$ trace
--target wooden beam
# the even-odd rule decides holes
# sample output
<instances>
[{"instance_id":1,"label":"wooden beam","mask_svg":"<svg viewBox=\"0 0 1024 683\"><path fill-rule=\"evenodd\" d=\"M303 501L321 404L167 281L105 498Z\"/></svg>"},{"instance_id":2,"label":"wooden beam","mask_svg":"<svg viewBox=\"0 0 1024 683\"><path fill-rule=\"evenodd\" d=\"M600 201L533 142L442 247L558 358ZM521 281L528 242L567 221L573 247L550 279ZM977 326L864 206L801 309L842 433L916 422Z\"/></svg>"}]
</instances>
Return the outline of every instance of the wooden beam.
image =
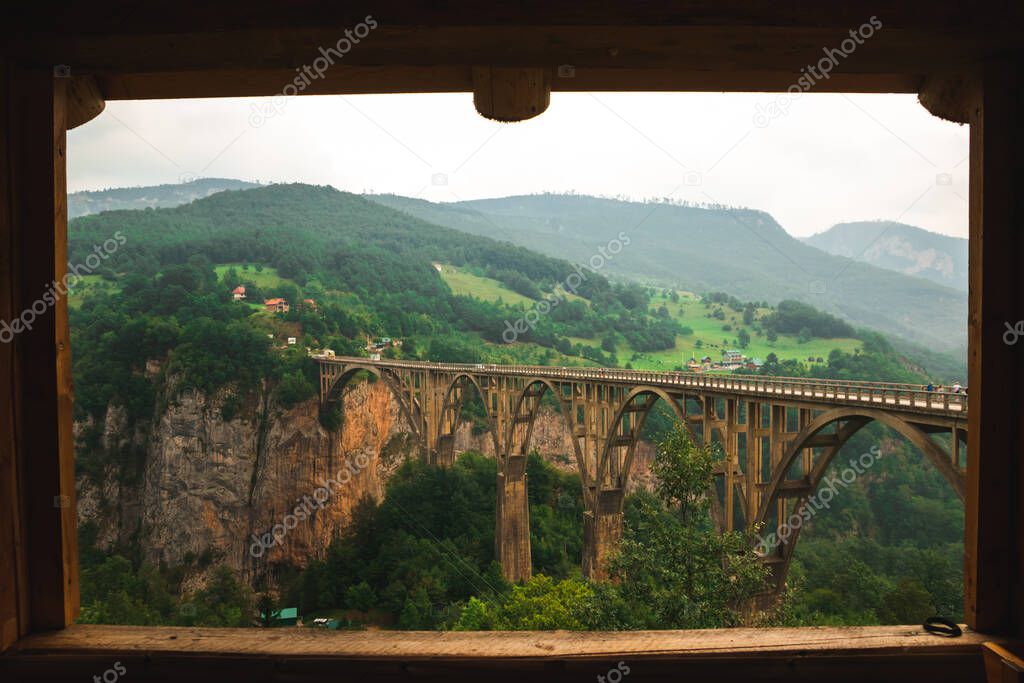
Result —
<instances>
[{"instance_id":1,"label":"wooden beam","mask_svg":"<svg viewBox=\"0 0 1024 683\"><path fill-rule=\"evenodd\" d=\"M96 79L90 75L78 76L69 73L66 77L68 79L66 92L67 106L67 129L69 130L79 126L91 120L100 114L105 109L105 102ZM55 67L58 75L65 67Z\"/></svg>"},{"instance_id":2,"label":"wooden beam","mask_svg":"<svg viewBox=\"0 0 1024 683\"><path fill-rule=\"evenodd\" d=\"M27 604L26 557L23 544L23 520L19 494L20 479L18 465L15 427L18 417L15 407L17 395L16 389L17 361L13 343L0 344L0 651L5 650L27 631ZM10 123L11 108L8 104L14 99L10 65L0 61L0 180L0 320L9 321L15 317L19 304L15 296L17 258L15 254L16 239L13 223L10 172L10 145L13 132Z\"/></svg>"},{"instance_id":3,"label":"wooden beam","mask_svg":"<svg viewBox=\"0 0 1024 683\"><path fill-rule=\"evenodd\" d=\"M213 33L204 22L185 32L151 31L118 33L114 24L106 34L14 34L7 47L12 58L40 63L69 65L74 73L107 77L145 73L191 71L198 82L204 70L279 70L287 76L275 85L278 92L299 75L303 92L335 69L346 67L471 67L477 65L553 68L568 64L576 69L680 69L691 73L770 72L789 74L784 87L794 84L804 68L827 61L826 54L855 44L848 34L869 20L870 13L841 28L748 26L673 26L656 24L647 26L449 25L407 26L380 21L380 25L330 65L322 55L336 47L348 27L324 25L317 28L232 28ZM895 28L885 24L859 46L827 65L828 75L815 77L814 90L833 88L832 79L845 75L885 78L895 75L922 77L927 74L964 68L995 52L1015 48L1017 33L1004 30L979 34ZM310 66L304 79L298 70Z\"/></svg>"},{"instance_id":4,"label":"wooden beam","mask_svg":"<svg viewBox=\"0 0 1024 683\"><path fill-rule=\"evenodd\" d=\"M1024 683L1024 658L1001 645L991 642L987 642L982 645L983 660L985 666L987 683Z\"/></svg>"},{"instance_id":5,"label":"wooden beam","mask_svg":"<svg viewBox=\"0 0 1024 683\"><path fill-rule=\"evenodd\" d=\"M55 78L52 69L27 69L8 64L6 108L7 176L4 212L8 217L12 260L2 285L12 304L6 328L4 354L12 365L3 397L13 412L13 457L17 478L17 522L20 545L15 546L16 562L26 573L16 575L20 633L44 629L61 628L71 623L78 614L78 562L72 424L71 360L66 296L54 296L53 283L63 281L67 260L66 175L66 78Z\"/></svg>"},{"instance_id":6,"label":"wooden beam","mask_svg":"<svg viewBox=\"0 0 1024 683\"><path fill-rule=\"evenodd\" d=\"M551 82L553 92L584 92L607 91L630 92L726 92L785 91L795 80L794 73L783 71L738 71L722 72L677 68L574 67L569 77L555 75ZM97 79L106 100L129 100L228 97L268 97L279 94L295 73L287 69L210 69L202 71L167 71L101 75ZM347 66L337 65L302 91L305 95L473 92L471 67L462 65L432 66ZM835 74L814 90L821 92L916 93L921 79L913 74Z\"/></svg>"},{"instance_id":7,"label":"wooden beam","mask_svg":"<svg viewBox=\"0 0 1024 683\"><path fill-rule=\"evenodd\" d=\"M970 154L969 355L970 409L968 419L967 485L965 508L965 613L968 624L981 632L1021 634L1024 611L1021 574L1024 563L1024 513L1021 498L1024 487L1024 422L1021 418L1019 394L1024 383L1024 348L1004 342L1005 326L1024 318L1024 285L1019 268L1024 245L1024 198L1019 191L1024 179L1024 76L1024 63L1007 59L985 64L981 86L971 108Z\"/></svg>"},{"instance_id":8,"label":"wooden beam","mask_svg":"<svg viewBox=\"0 0 1024 683\"><path fill-rule=\"evenodd\" d=\"M159 680L222 681L226 679L307 681L343 678L380 681L431 680L462 681L531 681L614 680L607 672L622 662L631 672L622 678L630 682L678 680L748 681L752 680L831 681L895 680L961 683L984 680L981 644L990 638L969 631L957 639L937 638L914 626L764 629L751 628L677 631L603 632L332 632L305 628L275 629L273 638L261 629L160 628L76 625L59 633L34 635L19 642L18 651L0 659L0 677L13 680L80 681L122 662L130 680Z\"/></svg>"}]
</instances>

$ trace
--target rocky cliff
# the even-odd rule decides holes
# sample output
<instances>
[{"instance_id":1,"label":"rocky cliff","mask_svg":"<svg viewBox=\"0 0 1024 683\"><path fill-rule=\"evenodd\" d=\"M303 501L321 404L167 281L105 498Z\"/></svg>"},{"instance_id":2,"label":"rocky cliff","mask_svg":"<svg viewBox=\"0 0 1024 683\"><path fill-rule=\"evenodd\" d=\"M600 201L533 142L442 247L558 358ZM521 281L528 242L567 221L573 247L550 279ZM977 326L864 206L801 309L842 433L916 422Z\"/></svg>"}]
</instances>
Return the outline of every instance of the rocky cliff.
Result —
<instances>
[{"instance_id":1,"label":"rocky cliff","mask_svg":"<svg viewBox=\"0 0 1024 683\"><path fill-rule=\"evenodd\" d=\"M331 538L349 523L354 506L365 496L380 499L388 479L405 457L416 455L416 448L397 404L383 383L360 383L344 396L344 426L334 434L320 426L316 399L283 410L265 396L258 397L233 420L222 418L223 396L206 397L191 391L170 401L157 420L145 430L128 426L123 411L112 407L106 414L99 446L109 453L132 451L142 455L136 476L125 473L123 464L108 464L100 476L79 476L79 522L95 525L97 547L108 549L136 544L143 559L166 566L197 566L185 581L189 589L203 584L203 566L225 563L254 583L280 565L303 566L310 557L321 557ZM559 413L547 411L538 416L532 446L560 469L576 472L570 436ZM488 434L473 434L468 423L458 432L456 451L476 450L493 456L493 445ZM641 444L630 488L650 487L651 447Z\"/></svg>"}]
</instances>

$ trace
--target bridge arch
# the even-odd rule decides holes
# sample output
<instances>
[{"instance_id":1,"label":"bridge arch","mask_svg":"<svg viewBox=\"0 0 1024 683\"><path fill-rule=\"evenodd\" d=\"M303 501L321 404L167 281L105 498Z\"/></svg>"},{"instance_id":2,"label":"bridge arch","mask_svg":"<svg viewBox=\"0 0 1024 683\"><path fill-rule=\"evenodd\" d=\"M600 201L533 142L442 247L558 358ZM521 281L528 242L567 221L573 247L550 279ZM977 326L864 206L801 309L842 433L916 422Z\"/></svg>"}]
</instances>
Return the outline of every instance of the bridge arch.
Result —
<instances>
[{"instance_id":1,"label":"bridge arch","mask_svg":"<svg viewBox=\"0 0 1024 683\"><path fill-rule=\"evenodd\" d=\"M461 414L465 398L465 390L470 387L474 388L487 413L488 430L491 435L493 445L495 449L496 457L501 458L500 441L497 427L488 403L488 395L481 385L478 379L469 373L460 373L455 376L445 389L441 410L439 434L439 440L449 437L453 438L461 420Z\"/></svg>"},{"instance_id":2,"label":"bridge arch","mask_svg":"<svg viewBox=\"0 0 1024 683\"><path fill-rule=\"evenodd\" d=\"M567 401L562 394L560 386L546 378L540 377L527 378L523 387L514 400L512 414L504 439L509 454L517 453L524 456L528 454L536 418L539 413L545 394L550 391L556 398L559 407L558 411L570 436L585 498L589 490L589 475L587 471L583 450L576 435L576 422L571 401Z\"/></svg>"},{"instance_id":3,"label":"bridge arch","mask_svg":"<svg viewBox=\"0 0 1024 683\"><path fill-rule=\"evenodd\" d=\"M755 519L755 525L764 526L775 516L776 530L762 529L759 545L772 571L777 590L782 589L803 523L809 518L804 515L812 498L818 494L821 483L829 467L844 445L859 431L875 421L902 435L921 452L944 477L961 500L965 499L966 477L950 456L917 424L886 411L856 407L843 407L824 412L812 419L798 434L774 469ZM788 479L792 469L806 448L822 448L824 452L815 459L809 472L799 479ZM834 424L836 433L829 434L823 431ZM791 508L786 507L785 500L795 500ZM788 524L794 517L801 520L796 524Z\"/></svg>"},{"instance_id":4,"label":"bridge arch","mask_svg":"<svg viewBox=\"0 0 1024 683\"><path fill-rule=\"evenodd\" d=\"M600 487L608 477L612 487L624 490L630 473L643 426L650 412L659 400L671 408L676 420L693 433L692 427L686 416L685 407L686 395L680 395L675 397L662 388L653 386L640 386L631 390L626 396L616 412L610 425L598 463L595 480ZM611 459L614 452L625 448L626 452L621 461L621 466L610 472ZM644 399L643 403L638 405L634 402L638 399ZM636 416L628 419L627 416ZM681 406L679 400L684 402Z\"/></svg>"},{"instance_id":5,"label":"bridge arch","mask_svg":"<svg viewBox=\"0 0 1024 683\"><path fill-rule=\"evenodd\" d=\"M415 400L410 401L408 391L399 376L391 372L385 372L374 365L347 365L331 382L324 398L324 403L328 404L340 401L345 388L358 373L363 372L373 375L382 381L391 391L402 413L414 434L425 446L425 434L421 408Z\"/></svg>"}]
</instances>

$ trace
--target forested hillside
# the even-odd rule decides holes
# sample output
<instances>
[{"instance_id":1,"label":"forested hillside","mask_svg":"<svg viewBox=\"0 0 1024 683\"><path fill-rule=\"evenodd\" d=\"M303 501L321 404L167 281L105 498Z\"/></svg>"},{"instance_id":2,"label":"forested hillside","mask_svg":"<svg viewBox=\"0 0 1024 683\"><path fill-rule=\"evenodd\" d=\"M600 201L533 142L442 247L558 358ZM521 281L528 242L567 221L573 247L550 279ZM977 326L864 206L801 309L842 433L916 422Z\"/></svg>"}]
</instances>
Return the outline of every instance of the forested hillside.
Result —
<instances>
[{"instance_id":1,"label":"forested hillside","mask_svg":"<svg viewBox=\"0 0 1024 683\"><path fill-rule=\"evenodd\" d=\"M743 299L765 300L773 304L784 299L800 300L836 314L849 321L945 351L961 351L966 343L966 293L924 280L824 252L789 235L771 216L761 211L714 206L686 206L668 203L643 203L574 195L546 194L440 204L390 195L373 195L373 200L438 224L527 246L549 255L576 261L588 259L621 230L630 236L631 244L607 264L607 272L647 283L694 291L724 291Z\"/></svg>"}]
</instances>

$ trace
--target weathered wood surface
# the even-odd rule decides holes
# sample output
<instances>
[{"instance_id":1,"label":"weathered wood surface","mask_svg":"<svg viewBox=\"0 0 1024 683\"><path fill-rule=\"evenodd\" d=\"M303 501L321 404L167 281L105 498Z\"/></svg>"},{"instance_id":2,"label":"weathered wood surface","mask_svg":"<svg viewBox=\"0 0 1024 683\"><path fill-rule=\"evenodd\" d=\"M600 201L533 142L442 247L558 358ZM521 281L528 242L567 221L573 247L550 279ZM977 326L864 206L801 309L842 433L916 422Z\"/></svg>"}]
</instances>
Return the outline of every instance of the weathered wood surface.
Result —
<instances>
[{"instance_id":1,"label":"weathered wood surface","mask_svg":"<svg viewBox=\"0 0 1024 683\"><path fill-rule=\"evenodd\" d=\"M972 406L969 416L965 529L965 614L967 622L979 630L1024 635L1024 427L1020 396L1024 383L1024 343L1009 344L1003 335L1024 317L1024 281L1021 277L1021 256L1024 251L1024 202L1020 190L1024 175L1024 79L1020 73L1024 60L1006 60L986 64L982 84L971 105L969 224L969 382Z\"/></svg>"},{"instance_id":2,"label":"weathered wood surface","mask_svg":"<svg viewBox=\"0 0 1024 683\"><path fill-rule=\"evenodd\" d=\"M20 641L15 652L0 660L0 673L16 680L84 680L121 661L132 680L171 680L184 674L190 680L317 680L336 675L352 680L517 680L594 680L622 662L630 668L629 682L659 680L720 681L769 679L851 681L919 680L968 682L984 680L981 645L987 638L970 632L955 640L931 636L912 626L784 629L740 629L646 632L337 632L298 628L266 630L255 629L154 628L80 625L55 633L33 635Z\"/></svg>"},{"instance_id":3,"label":"weathered wood surface","mask_svg":"<svg viewBox=\"0 0 1024 683\"><path fill-rule=\"evenodd\" d=\"M0 140L4 170L0 174L0 232L5 248L0 263L0 308L5 326L0 338L0 428L0 505L0 544L0 645L33 629L59 628L74 621L79 608L73 453L71 363L66 296L47 303L45 294L67 269L66 180L66 78L55 78L51 69L26 69L7 63L3 66L2 98L4 133Z\"/></svg>"}]
</instances>

